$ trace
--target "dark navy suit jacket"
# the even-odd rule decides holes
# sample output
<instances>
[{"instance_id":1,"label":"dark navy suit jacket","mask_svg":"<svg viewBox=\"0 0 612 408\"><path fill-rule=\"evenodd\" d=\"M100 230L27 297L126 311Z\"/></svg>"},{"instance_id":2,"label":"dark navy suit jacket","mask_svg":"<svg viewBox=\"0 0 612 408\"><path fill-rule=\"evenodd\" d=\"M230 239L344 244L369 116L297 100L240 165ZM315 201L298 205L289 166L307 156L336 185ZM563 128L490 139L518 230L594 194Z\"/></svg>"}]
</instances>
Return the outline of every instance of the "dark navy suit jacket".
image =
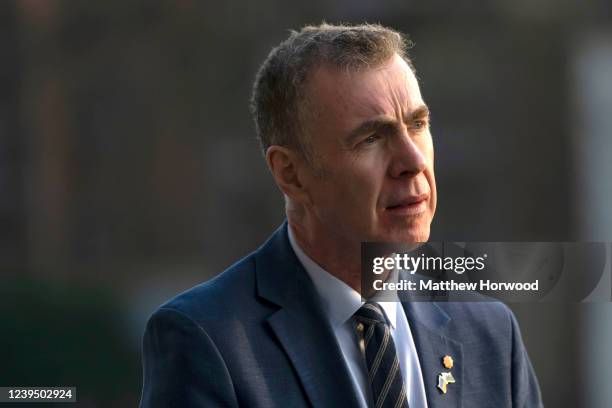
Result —
<instances>
[{"instance_id":1,"label":"dark navy suit jacket","mask_svg":"<svg viewBox=\"0 0 612 408\"><path fill-rule=\"evenodd\" d=\"M358 403L350 376L333 332L317 303L314 286L289 245L285 222L263 246L212 280L190 289L161 306L149 319L143 341L143 361L144 379L141 407L355 407ZM504 304L494 302L446 303L408 302L403 304L417 349L429 408L448 407L541 407L540 391L514 316ZM445 354L454 357L454 367L450 370L457 382L448 386L448 393L442 394L437 387L437 376L443 371L442 358Z\"/></svg>"}]
</instances>

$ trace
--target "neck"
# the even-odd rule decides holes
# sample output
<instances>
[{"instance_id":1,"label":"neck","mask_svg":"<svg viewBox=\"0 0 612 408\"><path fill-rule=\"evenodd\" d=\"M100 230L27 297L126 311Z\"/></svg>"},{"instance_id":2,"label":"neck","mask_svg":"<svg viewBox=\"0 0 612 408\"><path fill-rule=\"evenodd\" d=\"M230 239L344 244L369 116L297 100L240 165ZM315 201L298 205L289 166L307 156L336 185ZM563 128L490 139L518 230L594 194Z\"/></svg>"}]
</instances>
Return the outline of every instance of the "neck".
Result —
<instances>
[{"instance_id":1,"label":"neck","mask_svg":"<svg viewBox=\"0 0 612 408\"><path fill-rule=\"evenodd\" d=\"M342 281L361 294L361 251L359 242L352 242L322 228L317 228L317 224L309 221L306 215L297 219L288 212L287 215L289 226L297 243L305 254L330 274Z\"/></svg>"}]
</instances>

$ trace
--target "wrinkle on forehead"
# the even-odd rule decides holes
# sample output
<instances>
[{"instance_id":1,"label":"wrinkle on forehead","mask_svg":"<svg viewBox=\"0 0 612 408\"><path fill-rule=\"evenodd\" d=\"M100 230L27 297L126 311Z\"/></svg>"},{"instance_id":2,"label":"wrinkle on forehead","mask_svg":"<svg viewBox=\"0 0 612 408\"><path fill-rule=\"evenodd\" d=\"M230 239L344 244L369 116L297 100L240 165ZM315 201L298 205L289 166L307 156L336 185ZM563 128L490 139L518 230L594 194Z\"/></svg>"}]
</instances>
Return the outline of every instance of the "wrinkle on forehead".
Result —
<instances>
[{"instance_id":1,"label":"wrinkle on forehead","mask_svg":"<svg viewBox=\"0 0 612 408\"><path fill-rule=\"evenodd\" d=\"M327 130L346 131L353 128L357 123L370 118L382 116L392 117L400 120L410 112L423 104L417 81L411 69L400 56L396 55L388 63L372 70L349 72L329 67L321 67L313 74L310 91L312 102L316 102L316 106L318 120Z\"/></svg>"},{"instance_id":2,"label":"wrinkle on forehead","mask_svg":"<svg viewBox=\"0 0 612 408\"><path fill-rule=\"evenodd\" d=\"M397 55L397 60L376 70L377 75L372 75L363 83L363 87L354 89L355 93L353 94L354 100L361 100L364 108L363 114L390 115L402 117L406 113L411 111L423 103L417 81L412 72L405 62Z\"/></svg>"}]
</instances>

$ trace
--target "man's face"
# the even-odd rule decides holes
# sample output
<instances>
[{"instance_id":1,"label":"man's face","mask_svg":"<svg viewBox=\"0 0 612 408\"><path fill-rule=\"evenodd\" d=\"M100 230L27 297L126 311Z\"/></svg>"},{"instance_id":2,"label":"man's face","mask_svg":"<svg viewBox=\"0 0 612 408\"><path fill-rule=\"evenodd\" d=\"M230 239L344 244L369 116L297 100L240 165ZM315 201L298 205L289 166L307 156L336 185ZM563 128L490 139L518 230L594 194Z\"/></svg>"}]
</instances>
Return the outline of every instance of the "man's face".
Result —
<instances>
[{"instance_id":1,"label":"man's face","mask_svg":"<svg viewBox=\"0 0 612 408\"><path fill-rule=\"evenodd\" d=\"M307 126L312 144L315 171L307 172L306 183L311 205L320 230L345 242L381 241L388 242L425 242L429 239L430 226L436 207L436 190L434 174L434 155L427 108L422 99L417 81L412 71L402 58L396 55L380 67L359 72L349 72L328 67L320 67L314 72L308 85L308 92L314 111Z\"/></svg>"}]
</instances>

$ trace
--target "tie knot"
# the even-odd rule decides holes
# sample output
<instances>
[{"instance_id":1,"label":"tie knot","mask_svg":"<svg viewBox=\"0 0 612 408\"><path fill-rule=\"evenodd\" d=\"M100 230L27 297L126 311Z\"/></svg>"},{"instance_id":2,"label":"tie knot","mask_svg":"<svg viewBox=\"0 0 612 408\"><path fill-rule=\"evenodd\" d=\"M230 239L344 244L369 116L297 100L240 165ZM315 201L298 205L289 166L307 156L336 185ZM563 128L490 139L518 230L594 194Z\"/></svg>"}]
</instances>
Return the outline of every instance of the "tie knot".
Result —
<instances>
[{"instance_id":1,"label":"tie knot","mask_svg":"<svg viewBox=\"0 0 612 408\"><path fill-rule=\"evenodd\" d=\"M387 325L388 323L386 316L384 312L381 307L377 303L371 302L366 302L354 315L357 320L365 325L379 324L383 324Z\"/></svg>"}]
</instances>

